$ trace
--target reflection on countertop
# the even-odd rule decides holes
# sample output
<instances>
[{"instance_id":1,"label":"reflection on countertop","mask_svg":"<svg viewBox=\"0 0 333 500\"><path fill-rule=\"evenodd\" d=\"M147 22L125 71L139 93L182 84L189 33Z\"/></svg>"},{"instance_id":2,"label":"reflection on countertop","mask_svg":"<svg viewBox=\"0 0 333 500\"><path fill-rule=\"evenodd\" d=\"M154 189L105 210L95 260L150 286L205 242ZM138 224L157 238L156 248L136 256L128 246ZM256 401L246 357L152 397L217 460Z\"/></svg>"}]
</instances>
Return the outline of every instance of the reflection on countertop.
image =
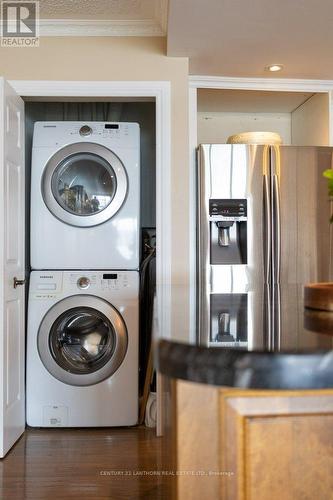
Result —
<instances>
[{"instance_id":1,"label":"reflection on countertop","mask_svg":"<svg viewBox=\"0 0 333 500\"><path fill-rule=\"evenodd\" d=\"M303 308L303 298L294 312L294 320L291 327L290 317L285 324L282 316L282 340L280 348L275 350L285 352L295 351L300 352L331 350L333 346L333 312L316 312ZM159 295L167 299L163 302L168 304L161 313L170 320L170 331L166 333L162 331L157 332L159 337L182 343L193 345L198 345L198 312L195 303L196 294L195 289L185 285L161 285L157 287ZM253 338L248 338L246 342L242 341L233 343L225 342L216 342L218 335L211 339L210 346L216 348L231 347L249 351L267 351L268 348L265 343L265 333L263 325L254 331ZM239 339L244 339L244 331L239 331ZM295 285L290 285L287 289L293 289ZM264 309L264 303L261 308Z\"/></svg>"},{"instance_id":2,"label":"reflection on countertop","mask_svg":"<svg viewBox=\"0 0 333 500\"><path fill-rule=\"evenodd\" d=\"M251 346L250 341L247 346L231 347L222 347L220 342L215 347L199 346L197 342L197 325L194 307L193 318L189 317L189 298L194 296L193 289L180 285L165 287L160 287L160 291L170 295L170 306L171 338L160 340L158 344L158 367L161 373L172 378L176 378L208 384L247 388L286 389L299 389L328 388L333 387L333 360L332 339L329 321L324 335L322 323L316 330L316 322L308 323L309 312L304 309L299 312L298 321L301 325L294 345L287 345L278 350L270 350L264 347L259 348Z\"/></svg>"}]
</instances>

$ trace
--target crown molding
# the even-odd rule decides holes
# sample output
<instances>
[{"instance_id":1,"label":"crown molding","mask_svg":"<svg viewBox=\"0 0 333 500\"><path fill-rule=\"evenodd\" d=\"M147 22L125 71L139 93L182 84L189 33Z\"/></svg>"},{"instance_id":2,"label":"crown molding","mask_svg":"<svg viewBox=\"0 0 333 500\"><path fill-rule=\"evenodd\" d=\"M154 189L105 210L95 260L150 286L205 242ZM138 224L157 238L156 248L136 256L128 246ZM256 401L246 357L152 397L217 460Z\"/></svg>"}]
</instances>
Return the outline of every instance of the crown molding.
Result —
<instances>
[{"instance_id":1,"label":"crown molding","mask_svg":"<svg viewBox=\"0 0 333 500\"><path fill-rule=\"evenodd\" d=\"M295 79L271 78L251 78L208 76L191 76L189 78L189 84L190 88L199 88L222 89L274 91L317 92L327 92L333 90L333 80Z\"/></svg>"},{"instance_id":2,"label":"crown molding","mask_svg":"<svg viewBox=\"0 0 333 500\"><path fill-rule=\"evenodd\" d=\"M163 37L167 34L162 25L166 25L166 15L167 9L162 1L161 6L164 6L164 10L159 10L160 14L158 19L131 20L89 20L57 19L40 19L39 24L41 37L56 37L61 36L72 37L99 37L114 36L118 37L122 36L127 37Z\"/></svg>"}]
</instances>

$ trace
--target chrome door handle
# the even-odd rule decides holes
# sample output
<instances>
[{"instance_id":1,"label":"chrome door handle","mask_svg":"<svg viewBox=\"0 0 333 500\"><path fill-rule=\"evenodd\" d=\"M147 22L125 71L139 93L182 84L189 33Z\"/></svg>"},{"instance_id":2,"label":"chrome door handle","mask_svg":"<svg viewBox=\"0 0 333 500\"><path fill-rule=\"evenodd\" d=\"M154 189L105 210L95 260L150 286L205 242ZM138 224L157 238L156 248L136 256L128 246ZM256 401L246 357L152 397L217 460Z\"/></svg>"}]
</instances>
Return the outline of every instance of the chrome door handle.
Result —
<instances>
[{"instance_id":1,"label":"chrome door handle","mask_svg":"<svg viewBox=\"0 0 333 500\"><path fill-rule=\"evenodd\" d=\"M264 209L263 213L264 217L263 240L264 264L264 326L264 333L263 344L268 350L272 350L273 341L272 334L272 293L271 289L272 273L272 205L272 199L270 170L270 148L265 146L264 151L263 176L263 197Z\"/></svg>"},{"instance_id":2,"label":"chrome door handle","mask_svg":"<svg viewBox=\"0 0 333 500\"><path fill-rule=\"evenodd\" d=\"M271 212L271 199L269 182L267 173L263 175L264 188L264 232L263 236L264 254L264 279L266 284L270 283L271 275L271 244L272 232L271 221L272 217Z\"/></svg>"},{"instance_id":3,"label":"chrome door handle","mask_svg":"<svg viewBox=\"0 0 333 500\"><path fill-rule=\"evenodd\" d=\"M280 200L279 177L275 174L273 177L274 203L273 202L274 209L274 213L273 215L275 223L274 246L274 260L273 267L274 265L273 274L274 283L280 283L281 255L281 231Z\"/></svg>"},{"instance_id":4,"label":"chrome door handle","mask_svg":"<svg viewBox=\"0 0 333 500\"><path fill-rule=\"evenodd\" d=\"M273 350L276 351L281 351L281 295L280 284L274 284L274 309L273 313L274 317L274 329Z\"/></svg>"},{"instance_id":5,"label":"chrome door handle","mask_svg":"<svg viewBox=\"0 0 333 500\"><path fill-rule=\"evenodd\" d=\"M281 254L281 219L280 196L280 154L278 145L271 147L271 157L272 191L272 221L274 221L274 230L272 233L272 255L273 253L272 265L273 283L280 283Z\"/></svg>"},{"instance_id":6,"label":"chrome door handle","mask_svg":"<svg viewBox=\"0 0 333 500\"><path fill-rule=\"evenodd\" d=\"M20 280L15 277L13 279L13 285L15 290L17 287L18 286L22 286L26 283L26 279Z\"/></svg>"},{"instance_id":7,"label":"chrome door handle","mask_svg":"<svg viewBox=\"0 0 333 500\"><path fill-rule=\"evenodd\" d=\"M281 263L281 219L280 196L280 154L278 145L271 148L272 191L272 219L274 222L274 230L272 234L273 238L272 251L273 255L272 264L273 281L272 288L273 306L272 311L273 317L272 321L273 329L273 344L272 346L274 351L279 351L281 347L281 337L282 333L281 328L281 292L280 285Z\"/></svg>"},{"instance_id":8,"label":"chrome door handle","mask_svg":"<svg viewBox=\"0 0 333 500\"><path fill-rule=\"evenodd\" d=\"M270 284L265 284L264 301L264 329L263 346L272 352L273 348L272 327L272 297L271 288Z\"/></svg>"}]
</instances>

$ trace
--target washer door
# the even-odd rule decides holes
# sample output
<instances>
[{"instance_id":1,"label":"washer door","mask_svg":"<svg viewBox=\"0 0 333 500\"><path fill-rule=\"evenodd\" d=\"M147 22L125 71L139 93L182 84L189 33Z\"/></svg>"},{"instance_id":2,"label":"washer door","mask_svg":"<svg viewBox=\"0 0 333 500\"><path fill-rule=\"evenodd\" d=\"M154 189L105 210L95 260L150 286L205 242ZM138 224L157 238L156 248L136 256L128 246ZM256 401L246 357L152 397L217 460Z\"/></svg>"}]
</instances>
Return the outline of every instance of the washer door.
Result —
<instances>
[{"instance_id":1,"label":"washer door","mask_svg":"<svg viewBox=\"0 0 333 500\"><path fill-rule=\"evenodd\" d=\"M126 197L128 186L126 171L120 159L109 149L101 145L86 142L72 144L64 147L51 157L46 166L43 175L41 188L44 201L51 213L63 222L70 225L81 227L88 227L98 225L110 219L121 207Z\"/></svg>"},{"instance_id":2,"label":"washer door","mask_svg":"<svg viewBox=\"0 0 333 500\"><path fill-rule=\"evenodd\" d=\"M90 295L79 295L67 298L54 305L43 318L38 333L38 350L40 358L48 372L60 381L70 385L79 386L85 386L97 384L115 373L123 361L126 354L128 342L127 330L123 318L117 310L104 300Z\"/></svg>"}]
</instances>

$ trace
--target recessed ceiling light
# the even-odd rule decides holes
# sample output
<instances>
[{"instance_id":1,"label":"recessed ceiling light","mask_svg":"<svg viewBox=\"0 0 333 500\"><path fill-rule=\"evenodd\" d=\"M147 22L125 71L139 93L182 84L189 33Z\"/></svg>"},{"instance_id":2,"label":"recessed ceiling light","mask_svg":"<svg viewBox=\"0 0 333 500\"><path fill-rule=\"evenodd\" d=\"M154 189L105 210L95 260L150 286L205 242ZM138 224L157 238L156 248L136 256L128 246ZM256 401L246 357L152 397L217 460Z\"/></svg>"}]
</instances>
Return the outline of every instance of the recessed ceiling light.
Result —
<instances>
[{"instance_id":1,"label":"recessed ceiling light","mask_svg":"<svg viewBox=\"0 0 333 500\"><path fill-rule=\"evenodd\" d=\"M275 72L281 71L283 69L283 65L279 64L271 64L273 65L269 65L265 67L265 69L266 71Z\"/></svg>"}]
</instances>

